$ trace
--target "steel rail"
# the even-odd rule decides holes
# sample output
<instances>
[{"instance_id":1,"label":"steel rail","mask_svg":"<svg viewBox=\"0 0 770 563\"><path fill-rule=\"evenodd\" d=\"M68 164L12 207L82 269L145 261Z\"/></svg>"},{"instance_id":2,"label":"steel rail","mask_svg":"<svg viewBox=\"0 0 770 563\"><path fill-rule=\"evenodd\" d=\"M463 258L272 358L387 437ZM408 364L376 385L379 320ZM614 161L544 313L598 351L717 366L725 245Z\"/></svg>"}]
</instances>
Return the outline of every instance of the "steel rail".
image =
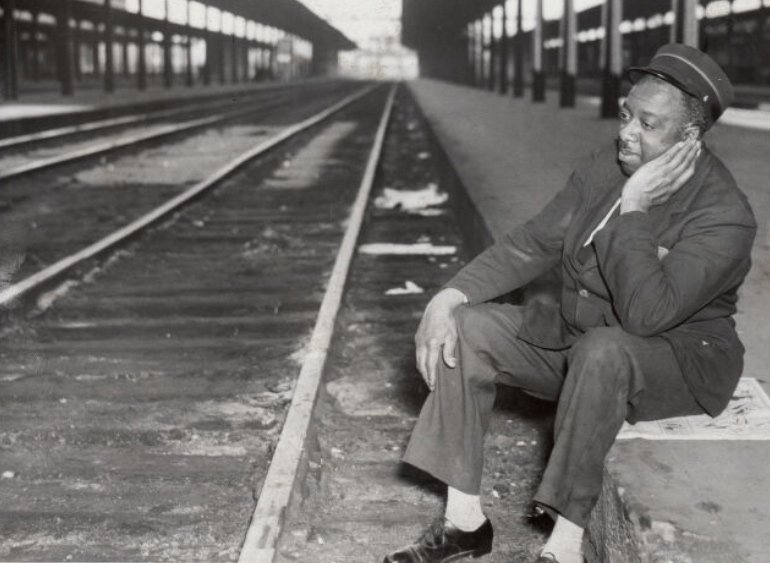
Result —
<instances>
[{"instance_id":1,"label":"steel rail","mask_svg":"<svg viewBox=\"0 0 770 563\"><path fill-rule=\"evenodd\" d=\"M128 224L77 252L59 260L36 273L0 291L0 306L7 305L12 301L50 281L71 268L115 246L172 213L191 200L216 185L243 165L296 135L323 121L373 91L378 85L372 85L358 91L313 116L286 128L281 132L243 153L211 174L205 179Z\"/></svg>"},{"instance_id":2,"label":"steel rail","mask_svg":"<svg viewBox=\"0 0 770 563\"><path fill-rule=\"evenodd\" d=\"M66 126L0 139L0 149L14 148L35 142L62 138L80 133L96 131L128 125L140 124L150 121L172 117L186 113L190 113L221 105L235 96L272 94L295 86L277 85L272 85L265 87L240 89L213 95L209 101L205 102L195 103L193 98L192 103L183 107L166 110L147 111L118 117L97 120ZM166 102L174 100L160 98L157 102Z\"/></svg>"},{"instance_id":3,"label":"steel rail","mask_svg":"<svg viewBox=\"0 0 770 563\"><path fill-rule=\"evenodd\" d=\"M204 103L192 104L179 108L150 111L111 118L86 122L80 124L67 126L6 138L0 140L0 149L15 148L36 142L60 139L81 133L99 131L129 125L136 125L163 119L171 118L188 113L192 113L218 107L232 100L232 96L225 98Z\"/></svg>"},{"instance_id":4,"label":"steel rail","mask_svg":"<svg viewBox=\"0 0 770 563\"><path fill-rule=\"evenodd\" d=\"M368 200L381 156L396 89L395 84L391 88L351 213L348 226L339 249L331 275L299 375L288 412L239 556L239 563L272 563L285 518L300 469L313 410L347 277L363 222Z\"/></svg>"},{"instance_id":5,"label":"steel rail","mask_svg":"<svg viewBox=\"0 0 770 563\"><path fill-rule=\"evenodd\" d=\"M42 159L35 160L0 172L0 181L6 180L60 165L149 141L207 126L234 118L238 116L278 106L281 102L265 105L254 101L248 107L196 119L176 124L170 124L151 131L138 133L117 139L99 142L89 145L78 150Z\"/></svg>"}]
</instances>

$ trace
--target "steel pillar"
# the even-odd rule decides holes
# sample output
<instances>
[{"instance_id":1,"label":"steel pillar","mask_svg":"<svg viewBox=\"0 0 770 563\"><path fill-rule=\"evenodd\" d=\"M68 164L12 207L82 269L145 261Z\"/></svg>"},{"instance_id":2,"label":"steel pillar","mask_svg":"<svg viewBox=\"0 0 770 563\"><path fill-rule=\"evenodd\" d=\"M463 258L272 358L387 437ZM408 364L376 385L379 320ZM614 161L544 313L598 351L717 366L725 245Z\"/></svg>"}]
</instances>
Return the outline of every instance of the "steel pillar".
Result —
<instances>
[{"instance_id":1,"label":"steel pillar","mask_svg":"<svg viewBox=\"0 0 770 563\"><path fill-rule=\"evenodd\" d=\"M6 99L16 99L18 96L18 36L16 26L15 16L16 0L4 0L2 4L3 10L3 23L5 39L3 53L3 94Z\"/></svg>"},{"instance_id":2,"label":"steel pillar","mask_svg":"<svg viewBox=\"0 0 770 563\"><path fill-rule=\"evenodd\" d=\"M619 27L622 20L622 0L605 0L603 7L603 23L605 34L602 45L601 60L603 70L602 93L602 101L600 113L601 118L617 118L619 110L618 99L620 95L621 75L621 36Z\"/></svg>"},{"instance_id":3,"label":"steel pillar","mask_svg":"<svg viewBox=\"0 0 770 563\"><path fill-rule=\"evenodd\" d=\"M146 90L147 86L146 44L146 25L143 13L143 0L138 0L137 37L137 47L138 51L137 64L137 86L140 91Z\"/></svg>"},{"instance_id":4,"label":"steel pillar","mask_svg":"<svg viewBox=\"0 0 770 563\"><path fill-rule=\"evenodd\" d=\"M30 71L31 79L36 82L40 80L40 52L38 39L39 25L39 13L35 11L32 15L31 30L31 44L30 48L31 66Z\"/></svg>"},{"instance_id":5,"label":"steel pillar","mask_svg":"<svg viewBox=\"0 0 770 563\"><path fill-rule=\"evenodd\" d=\"M191 13L190 2L188 1L186 5L187 9L186 14L186 70L186 85L190 87L194 86L194 79L192 53L193 38L192 29L190 25Z\"/></svg>"},{"instance_id":6,"label":"steel pillar","mask_svg":"<svg viewBox=\"0 0 770 563\"><path fill-rule=\"evenodd\" d=\"M517 6L516 31L514 38L514 74L513 93L514 97L522 97L524 94L523 43L523 0L518 0Z\"/></svg>"},{"instance_id":7,"label":"steel pillar","mask_svg":"<svg viewBox=\"0 0 770 563\"><path fill-rule=\"evenodd\" d=\"M168 89L173 86L173 70L171 29L169 18L169 0L165 0L165 19L163 25L163 67L164 87Z\"/></svg>"},{"instance_id":8,"label":"steel pillar","mask_svg":"<svg viewBox=\"0 0 770 563\"><path fill-rule=\"evenodd\" d=\"M533 81L532 98L534 102L543 102L545 99L545 74L543 68L543 0L536 0L536 10L535 27L532 34L533 42Z\"/></svg>"},{"instance_id":9,"label":"steel pillar","mask_svg":"<svg viewBox=\"0 0 770 563\"><path fill-rule=\"evenodd\" d=\"M70 22L72 15L72 0L59 0L59 10L57 14L57 63L58 76L60 81L60 91L63 96L72 96L74 92L73 57L72 33L70 27Z\"/></svg>"},{"instance_id":10,"label":"steel pillar","mask_svg":"<svg viewBox=\"0 0 770 563\"><path fill-rule=\"evenodd\" d=\"M105 53L104 82L104 91L111 94L115 89L114 76L114 63L113 56L114 34L113 12L111 2L111 0L104 0L104 23L105 27L104 31Z\"/></svg>"},{"instance_id":11,"label":"steel pillar","mask_svg":"<svg viewBox=\"0 0 770 563\"><path fill-rule=\"evenodd\" d=\"M576 21L576 17L573 0L564 0L564 12L562 26L561 75L560 102L560 107L574 107L576 98L576 83L577 57L575 39Z\"/></svg>"},{"instance_id":12,"label":"steel pillar","mask_svg":"<svg viewBox=\"0 0 770 563\"><path fill-rule=\"evenodd\" d=\"M499 83L499 92L504 95L508 90L508 53L510 45L507 26L508 13L507 15L506 1L501 4L502 8L502 32L499 44L499 72L500 76Z\"/></svg>"},{"instance_id":13,"label":"steel pillar","mask_svg":"<svg viewBox=\"0 0 770 563\"><path fill-rule=\"evenodd\" d=\"M681 43L698 48L698 23L696 13L696 8L698 4L698 0L672 0L672 8L675 18L673 25L671 27L671 41L677 43Z\"/></svg>"}]
</instances>

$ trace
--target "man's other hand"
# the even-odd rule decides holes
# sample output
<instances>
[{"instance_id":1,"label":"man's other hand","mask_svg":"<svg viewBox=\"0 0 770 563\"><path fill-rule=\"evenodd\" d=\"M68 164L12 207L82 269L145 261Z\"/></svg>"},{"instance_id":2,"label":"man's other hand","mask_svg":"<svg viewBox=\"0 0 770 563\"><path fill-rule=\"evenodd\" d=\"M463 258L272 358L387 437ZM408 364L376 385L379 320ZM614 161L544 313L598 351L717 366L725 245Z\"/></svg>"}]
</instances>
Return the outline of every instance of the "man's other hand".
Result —
<instances>
[{"instance_id":1,"label":"man's other hand","mask_svg":"<svg viewBox=\"0 0 770 563\"><path fill-rule=\"evenodd\" d=\"M677 143L657 157L642 165L625 183L622 194L621 209L621 214L633 211L647 212L651 207L665 203L675 193L691 178L694 173L695 162L701 151L701 142L692 138L688 138Z\"/></svg>"},{"instance_id":2,"label":"man's other hand","mask_svg":"<svg viewBox=\"0 0 770 563\"><path fill-rule=\"evenodd\" d=\"M466 296L458 290L451 288L447 288L436 294L427 305L415 336L417 369L432 392L435 388L437 369L439 357L443 357L443 361L452 369L456 366L455 350L458 332L454 314L455 308L467 302Z\"/></svg>"}]
</instances>

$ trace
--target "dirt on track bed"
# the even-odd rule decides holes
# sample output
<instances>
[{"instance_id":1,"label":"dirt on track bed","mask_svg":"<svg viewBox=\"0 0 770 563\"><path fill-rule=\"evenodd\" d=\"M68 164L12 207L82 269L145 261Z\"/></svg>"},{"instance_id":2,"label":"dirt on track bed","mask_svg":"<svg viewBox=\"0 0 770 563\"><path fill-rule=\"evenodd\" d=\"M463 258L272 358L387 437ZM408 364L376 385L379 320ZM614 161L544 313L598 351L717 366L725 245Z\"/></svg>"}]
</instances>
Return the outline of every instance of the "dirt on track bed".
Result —
<instances>
[{"instance_id":1,"label":"dirt on track bed","mask_svg":"<svg viewBox=\"0 0 770 563\"><path fill-rule=\"evenodd\" d=\"M19 277L26 276L121 227L206 177L238 155L257 145L289 125L313 115L361 87L353 83L327 83L308 86L303 97L292 91L281 92L281 106L178 136L62 166L4 182L0 191L0 239L15 238L26 255ZM4 258L0 247L0 262Z\"/></svg>"},{"instance_id":2,"label":"dirt on track bed","mask_svg":"<svg viewBox=\"0 0 770 563\"><path fill-rule=\"evenodd\" d=\"M146 235L76 284L64 286L49 308L15 316L0 342L0 560L232 561L236 558L255 502L253 497L270 459L298 369L296 360L311 330L363 170L385 96L382 89L305 137L284 146L278 156L244 169L211 194Z\"/></svg>"},{"instance_id":3,"label":"dirt on track bed","mask_svg":"<svg viewBox=\"0 0 770 563\"><path fill-rule=\"evenodd\" d=\"M369 216L359 244L381 243L455 245L460 251L454 256L357 255L353 263L347 293L336 325L335 342L326 367L325 383L315 417L316 450L311 456L309 473L302 494L292 507L290 520L284 531L276 560L280 563L361 563L382 561L384 554L414 540L443 509L444 486L398 463L427 391L414 366L414 334L427 299L462 265L465 256L458 226L460 215L469 211L454 207L452 197L441 204L442 187L422 193L438 202L419 213L406 211L413 199L403 193L405 204L389 210L370 202ZM531 499L544 465L544 444L549 440L552 407L521 394L501 388L486 445L486 465L482 488L484 509L495 525L495 552L477 561L493 563L523 563L531 561L544 540L544 534L528 520ZM440 159L433 155L418 109L403 88L399 94L386 144L381 174L372 196L376 199L396 190L415 194L439 182ZM425 292L409 293L408 288Z\"/></svg>"}]
</instances>

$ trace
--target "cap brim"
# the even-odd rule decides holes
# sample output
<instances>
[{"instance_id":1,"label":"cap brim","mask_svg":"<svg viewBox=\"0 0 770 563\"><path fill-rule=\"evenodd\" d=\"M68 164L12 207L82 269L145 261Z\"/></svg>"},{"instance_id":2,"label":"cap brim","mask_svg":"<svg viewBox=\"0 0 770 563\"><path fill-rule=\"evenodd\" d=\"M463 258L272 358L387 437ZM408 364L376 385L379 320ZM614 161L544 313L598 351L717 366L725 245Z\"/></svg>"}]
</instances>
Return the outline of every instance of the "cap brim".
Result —
<instances>
[{"instance_id":1,"label":"cap brim","mask_svg":"<svg viewBox=\"0 0 770 563\"><path fill-rule=\"evenodd\" d=\"M673 85L682 91L693 97L697 98L700 97L679 81L668 74L657 69L646 67L630 67L626 69L625 73L631 83L634 84L640 79L640 74L645 74L654 76Z\"/></svg>"}]
</instances>

